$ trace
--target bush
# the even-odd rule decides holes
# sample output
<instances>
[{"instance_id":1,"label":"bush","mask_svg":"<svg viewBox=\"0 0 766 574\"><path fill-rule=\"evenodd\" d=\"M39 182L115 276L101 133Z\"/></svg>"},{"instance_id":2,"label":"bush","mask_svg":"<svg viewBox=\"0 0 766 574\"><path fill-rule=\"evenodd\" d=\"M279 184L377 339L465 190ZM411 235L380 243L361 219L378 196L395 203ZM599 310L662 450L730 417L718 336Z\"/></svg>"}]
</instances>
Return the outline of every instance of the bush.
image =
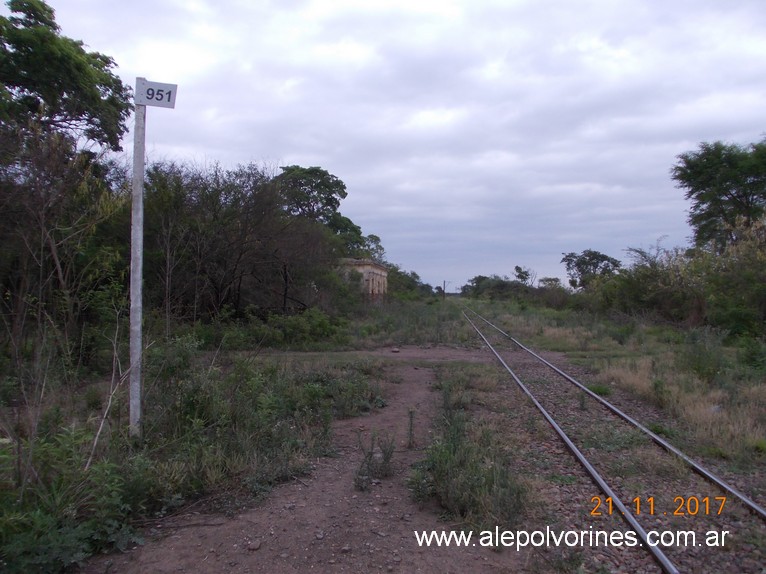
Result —
<instances>
[{"instance_id":1,"label":"bush","mask_svg":"<svg viewBox=\"0 0 766 574\"><path fill-rule=\"evenodd\" d=\"M237 359L226 372L216 368L193 369L197 339L191 336L172 339L165 348L154 347L151 367L156 377L146 401L143 442L138 446L116 433L104 432L92 463L88 464L93 446L93 432L79 425L60 427L69 416L59 408L46 426L46 432L23 441L20 456L11 440L0 441L0 570L11 572L59 572L77 565L94 552L113 547L123 548L135 539L130 523L137 518L163 515L198 496L224 486L260 497L273 485L307 472L310 458L328 453L332 415L349 416L384 403L367 379L371 371L367 363L305 368L272 364L256 364L251 360Z\"/></svg>"},{"instance_id":2,"label":"bush","mask_svg":"<svg viewBox=\"0 0 766 574\"><path fill-rule=\"evenodd\" d=\"M760 370L766 368L766 343L755 338L745 337L740 339L738 355L740 361L745 365Z\"/></svg>"},{"instance_id":3,"label":"bush","mask_svg":"<svg viewBox=\"0 0 766 574\"><path fill-rule=\"evenodd\" d=\"M60 432L50 439L45 438L32 442L26 441L22 450L28 458L24 461L36 471L26 479L26 488L21 491L21 496L5 497L0 515L0 545L3 549L4 569L9 572L55 572L80 563L91 554L113 545L124 549L133 538L133 533L127 522L130 510L120 469L117 465L108 461L98 461L86 469L86 456L93 439L91 435L82 429L70 428ZM3 469L5 485L9 482L7 462ZM3 457L6 461L10 457L7 451Z\"/></svg>"},{"instance_id":4,"label":"bush","mask_svg":"<svg viewBox=\"0 0 766 574\"><path fill-rule=\"evenodd\" d=\"M722 372L726 365L723 343L727 333L711 327L692 329L687 333L686 342L682 349L679 361L681 367L694 373L704 382L713 383L718 375Z\"/></svg>"}]
</instances>

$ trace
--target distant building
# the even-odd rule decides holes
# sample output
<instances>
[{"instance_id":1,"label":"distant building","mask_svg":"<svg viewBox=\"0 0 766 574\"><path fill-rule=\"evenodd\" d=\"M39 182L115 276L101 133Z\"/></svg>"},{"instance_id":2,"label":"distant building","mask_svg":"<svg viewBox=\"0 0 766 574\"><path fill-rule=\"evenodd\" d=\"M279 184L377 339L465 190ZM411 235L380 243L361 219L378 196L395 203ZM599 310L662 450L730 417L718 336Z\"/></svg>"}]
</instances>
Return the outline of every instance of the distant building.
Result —
<instances>
[{"instance_id":1,"label":"distant building","mask_svg":"<svg viewBox=\"0 0 766 574\"><path fill-rule=\"evenodd\" d=\"M388 269L384 265L368 259L349 259L347 258L340 261L342 267L347 273L353 270L361 275L360 286L363 292L373 300L378 300L387 294L387 283Z\"/></svg>"}]
</instances>

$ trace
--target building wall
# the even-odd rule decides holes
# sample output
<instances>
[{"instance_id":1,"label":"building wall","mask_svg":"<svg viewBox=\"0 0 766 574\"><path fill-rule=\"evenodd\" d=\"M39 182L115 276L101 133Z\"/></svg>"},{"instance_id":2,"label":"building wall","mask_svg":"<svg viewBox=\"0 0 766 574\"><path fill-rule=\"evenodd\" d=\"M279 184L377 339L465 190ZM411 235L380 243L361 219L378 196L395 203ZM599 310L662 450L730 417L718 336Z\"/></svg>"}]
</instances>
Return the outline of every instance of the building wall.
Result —
<instances>
[{"instance_id":1,"label":"building wall","mask_svg":"<svg viewBox=\"0 0 766 574\"><path fill-rule=\"evenodd\" d=\"M345 259L340 262L345 270L354 270L362 275L360 286L363 292L374 299L384 296L387 292L387 277L388 271L386 267L371 260L349 259Z\"/></svg>"}]
</instances>

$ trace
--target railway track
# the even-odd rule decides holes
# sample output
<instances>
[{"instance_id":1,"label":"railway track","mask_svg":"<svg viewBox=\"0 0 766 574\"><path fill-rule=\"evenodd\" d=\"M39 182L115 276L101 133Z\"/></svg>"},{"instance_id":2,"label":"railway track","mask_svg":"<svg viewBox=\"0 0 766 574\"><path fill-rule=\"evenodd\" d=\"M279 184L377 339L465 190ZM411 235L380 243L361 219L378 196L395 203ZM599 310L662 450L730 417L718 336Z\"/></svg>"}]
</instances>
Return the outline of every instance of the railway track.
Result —
<instances>
[{"instance_id":1,"label":"railway track","mask_svg":"<svg viewBox=\"0 0 766 574\"><path fill-rule=\"evenodd\" d=\"M624 521L625 533L632 532L637 546L651 554L658 568L667 573L694 572L763 574L766 570L766 509L750 497L695 461L628 413L614 405L471 309L465 307L464 316L521 390L536 407L599 489L585 511L594 530L608 523L613 525L615 516ZM548 376L540 376L540 365L544 365ZM530 369L530 356L538 367ZM618 543L627 542L618 535ZM519 361L520 352L527 358Z\"/></svg>"}]
</instances>

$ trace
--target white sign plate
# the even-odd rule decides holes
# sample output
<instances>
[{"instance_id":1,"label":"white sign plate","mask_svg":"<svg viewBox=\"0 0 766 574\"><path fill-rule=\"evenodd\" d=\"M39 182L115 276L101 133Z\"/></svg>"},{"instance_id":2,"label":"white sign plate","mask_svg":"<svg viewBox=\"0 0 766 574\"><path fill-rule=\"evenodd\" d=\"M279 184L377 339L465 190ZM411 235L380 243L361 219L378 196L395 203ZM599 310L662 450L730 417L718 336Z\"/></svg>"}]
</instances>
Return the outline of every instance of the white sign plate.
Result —
<instances>
[{"instance_id":1,"label":"white sign plate","mask_svg":"<svg viewBox=\"0 0 766 574\"><path fill-rule=\"evenodd\" d=\"M134 102L137 105L143 105L170 108L174 108L175 104L177 89L177 85L149 81L143 78L137 78Z\"/></svg>"}]
</instances>

